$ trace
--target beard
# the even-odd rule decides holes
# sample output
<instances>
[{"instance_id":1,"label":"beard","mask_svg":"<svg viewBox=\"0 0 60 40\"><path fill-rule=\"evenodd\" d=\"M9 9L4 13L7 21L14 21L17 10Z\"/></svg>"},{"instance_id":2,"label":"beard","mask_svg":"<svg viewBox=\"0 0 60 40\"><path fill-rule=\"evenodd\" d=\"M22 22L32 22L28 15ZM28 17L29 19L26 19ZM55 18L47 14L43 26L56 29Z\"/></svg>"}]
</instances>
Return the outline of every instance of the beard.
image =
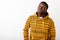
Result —
<instances>
[{"instance_id":1,"label":"beard","mask_svg":"<svg viewBox=\"0 0 60 40\"><path fill-rule=\"evenodd\" d=\"M48 15L48 13L43 11L43 12L38 11L36 12L39 16L40 14L40 17L44 17Z\"/></svg>"},{"instance_id":2,"label":"beard","mask_svg":"<svg viewBox=\"0 0 60 40\"><path fill-rule=\"evenodd\" d=\"M40 15L42 17L44 17L48 15L48 13L46 12L41 12Z\"/></svg>"}]
</instances>

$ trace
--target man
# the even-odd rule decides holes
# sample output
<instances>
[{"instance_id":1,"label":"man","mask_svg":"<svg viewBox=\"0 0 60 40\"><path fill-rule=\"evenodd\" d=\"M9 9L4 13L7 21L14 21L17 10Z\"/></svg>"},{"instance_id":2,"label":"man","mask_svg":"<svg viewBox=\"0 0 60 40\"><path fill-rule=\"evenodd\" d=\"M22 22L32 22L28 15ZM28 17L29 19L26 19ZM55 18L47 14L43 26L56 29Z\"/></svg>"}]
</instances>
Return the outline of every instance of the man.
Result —
<instances>
[{"instance_id":1,"label":"man","mask_svg":"<svg viewBox=\"0 0 60 40\"><path fill-rule=\"evenodd\" d=\"M55 28L53 20L49 17L49 15L47 11L48 7L48 4L46 2L42 1L39 5L37 11L33 14L35 15L32 15L28 18L24 28L24 40L55 40L55 34L56 36L55 32ZM29 33L29 28L30 30L30 36L28 35Z\"/></svg>"}]
</instances>

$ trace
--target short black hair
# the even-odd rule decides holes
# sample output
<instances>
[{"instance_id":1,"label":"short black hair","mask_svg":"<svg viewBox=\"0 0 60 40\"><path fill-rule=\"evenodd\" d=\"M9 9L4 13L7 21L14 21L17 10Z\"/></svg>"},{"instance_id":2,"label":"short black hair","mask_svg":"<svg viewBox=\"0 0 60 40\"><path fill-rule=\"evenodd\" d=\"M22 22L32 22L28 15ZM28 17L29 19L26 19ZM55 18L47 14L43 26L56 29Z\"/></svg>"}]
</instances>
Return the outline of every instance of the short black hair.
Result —
<instances>
[{"instance_id":1,"label":"short black hair","mask_svg":"<svg viewBox=\"0 0 60 40\"><path fill-rule=\"evenodd\" d=\"M41 3L43 3L47 8L48 10L48 4L46 2L42 1Z\"/></svg>"}]
</instances>

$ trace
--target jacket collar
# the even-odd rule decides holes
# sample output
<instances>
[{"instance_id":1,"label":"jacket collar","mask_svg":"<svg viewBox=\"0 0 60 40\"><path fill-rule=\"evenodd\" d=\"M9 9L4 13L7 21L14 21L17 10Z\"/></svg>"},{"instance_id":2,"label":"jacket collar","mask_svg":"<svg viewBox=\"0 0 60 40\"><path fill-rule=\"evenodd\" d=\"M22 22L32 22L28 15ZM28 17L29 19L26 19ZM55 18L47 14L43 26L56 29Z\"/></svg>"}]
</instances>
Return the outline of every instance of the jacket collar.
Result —
<instances>
[{"instance_id":1,"label":"jacket collar","mask_svg":"<svg viewBox=\"0 0 60 40\"><path fill-rule=\"evenodd\" d=\"M43 19L49 18L49 13L48 15L42 18ZM34 16L37 17L38 17L35 11Z\"/></svg>"}]
</instances>

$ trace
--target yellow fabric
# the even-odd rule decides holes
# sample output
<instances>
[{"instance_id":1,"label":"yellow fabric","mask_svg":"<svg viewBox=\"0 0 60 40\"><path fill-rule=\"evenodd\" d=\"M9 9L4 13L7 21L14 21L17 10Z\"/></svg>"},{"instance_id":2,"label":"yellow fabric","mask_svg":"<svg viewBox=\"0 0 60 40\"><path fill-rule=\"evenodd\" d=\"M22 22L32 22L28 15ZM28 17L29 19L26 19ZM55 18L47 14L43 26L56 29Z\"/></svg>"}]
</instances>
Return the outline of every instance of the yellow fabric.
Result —
<instances>
[{"instance_id":1,"label":"yellow fabric","mask_svg":"<svg viewBox=\"0 0 60 40\"><path fill-rule=\"evenodd\" d=\"M36 14L35 12L33 16L32 14L27 20L25 25L23 35L24 33L24 40L55 40L55 28L53 20L51 18L50 19L48 14L46 17L40 19ZM29 33L29 28L30 30L30 36L28 35Z\"/></svg>"}]
</instances>

